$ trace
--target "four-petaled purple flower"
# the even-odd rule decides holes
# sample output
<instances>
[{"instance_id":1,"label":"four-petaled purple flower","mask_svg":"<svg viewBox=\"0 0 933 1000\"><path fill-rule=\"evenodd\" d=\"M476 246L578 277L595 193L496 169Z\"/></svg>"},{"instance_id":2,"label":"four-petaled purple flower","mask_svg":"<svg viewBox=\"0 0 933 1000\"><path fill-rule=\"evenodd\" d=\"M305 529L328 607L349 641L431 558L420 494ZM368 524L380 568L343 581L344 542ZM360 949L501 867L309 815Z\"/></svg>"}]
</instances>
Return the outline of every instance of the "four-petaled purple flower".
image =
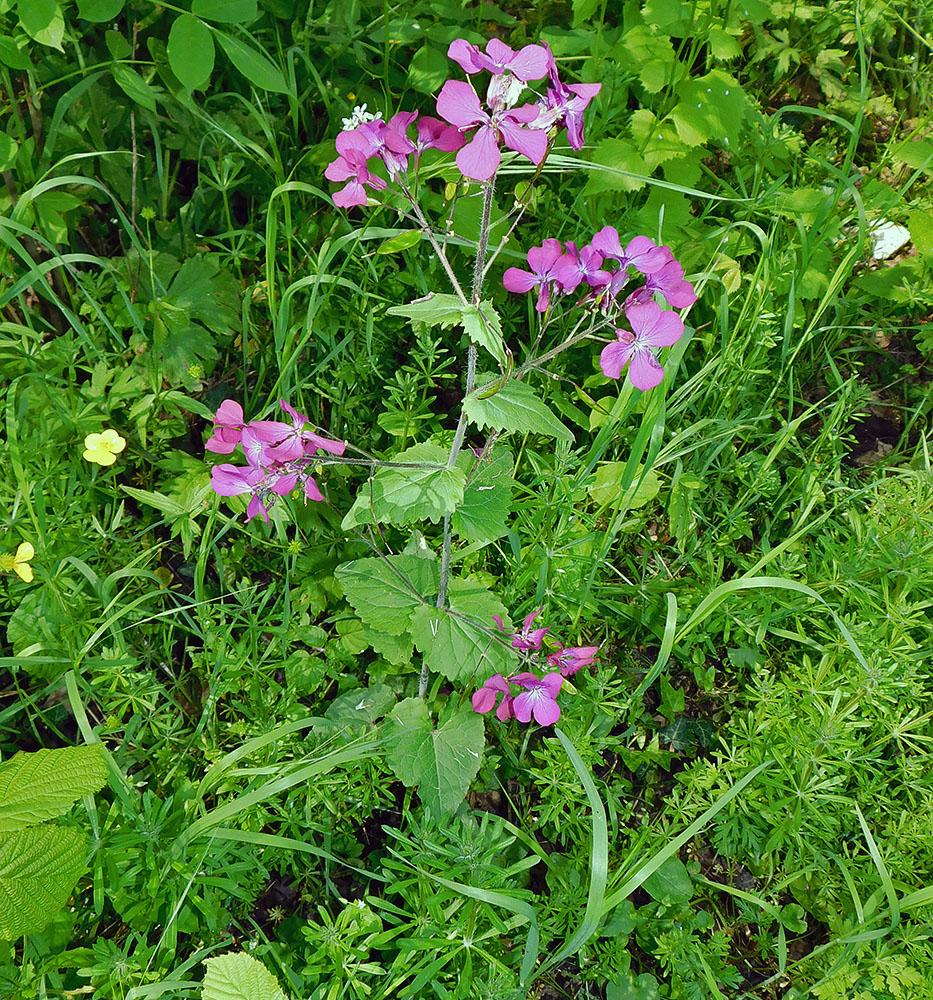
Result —
<instances>
[{"instance_id":1,"label":"four-petaled purple flower","mask_svg":"<svg viewBox=\"0 0 933 1000\"><path fill-rule=\"evenodd\" d=\"M593 236L590 244L606 258L618 261L620 270L624 271L629 266L633 266L644 275L650 275L660 271L672 258L668 247L660 247L646 236L635 236L623 250L617 229L607 225Z\"/></svg>"},{"instance_id":2,"label":"four-petaled purple flower","mask_svg":"<svg viewBox=\"0 0 933 1000\"><path fill-rule=\"evenodd\" d=\"M583 281L592 288L599 288L609 284L611 277L610 272L599 267L603 262L603 255L590 244L578 249L573 240L565 243L566 253L557 266L557 280L565 292L572 292Z\"/></svg>"},{"instance_id":3,"label":"four-petaled purple flower","mask_svg":"<svg viewBox=\"0 0 933 1000\"><path fill-rule=\"evenodd\" d=\"M333 195L334 204L346 208L365 205L367 200L366 187L370 187L376 190L384 190L387 185L384 179L369 171L368 163L373 154L373 144L367 135L356 130L340 132L336 140L336 147L339 154L338 158L330 163L325 170L325 177L329 180L337 182L349 181L345 187Z\"/></svg>"},{"instance_id":4,"label":"four-petaled purple flower","mask_svg":"<svg viewBox=\"0 0 933 1000\"><path fill-rule=\"evenodd\" d=\"M563 258L563 249L559 240L551 238L544 240L543 246L531 248L525 256L532 271L527 271L514 267L508 268L503 276L503 285L509 292L524 293L537 286L539 291L536 307L537 312L544 312L548 308L551 292L551 282L557 277L557 266Z\"/></svg>"},{"instance_id":5,"label":"four-petaled purple flower","mask_svg":"<svg viewBox=\"0 0 933 1000\"><path fill-rule=\"evenodd\" d=\"M477 713L484 714L490 711L495 704L499 694L503 694L503 698L496 710L496 717L504 723L514 716L513 705L513 698L509 682L500 674L495 674L486 681L482 687L475 692L471 699L473 708Z\"/></svg>"},{"instance_id":6,"label":"four-petaled purple flower","mask_svg":"<svg viewBox=\"0 0 933 1000\"><path fill-rule=\"evenodd\" d=\"M656 349L676 343L684 333L684 323L677 314L669 311L662 311L657 303L649 302L642 305L635 304L627 307L626 316L633 330L616 329L618 340L605 346L600 354L600 366L604 375L617 380L625 366L629 364L629 379L636 388L645 391L658 385L663 377L663 369L656 356Z\"/></svg>"},{"instance_id":7,"label":"four-petaled purple flower","mask_svg":"<svg viewBox=\"0 0 933 1000\"><path fill-rule=\"evenodd\" d=\"M558 648L547 657L547 665L559 669L562 676L569 677L584 667L592 664L600 648L599 646L580 647Z\"/></svg>"},{"instance_id":8,"label":"four-petaled purple flower","mask_svg":"<svg viewBox=\"0 0 933 1000\"><path fill-rule=\"evenodd\" d=\"M672 257L668 248L664 247L669 259L661 268L647 275L645 286L633 293L632 300L638 303L651 302L655 293L660 293L671 307L682 309L694 304L697 298L693 285L685 279L682 265Z\"/></svg>"},{"instance_id":9,"label":"four-petaled purple flower","mask_svg":"<svg viewBox=\"0 0 933 1000\"><path fill-rule=\"evenodd\" d=\"M541 615L542 607L525 617L521 633L507 633L512 640L511 647L524 651L533 649L537 650L541 648L542 639L551 626L533 629L532 625L535 619ZM496 623L500 631L507 632L499 615L495 615L491 617Z\"/></svg>"},{"instance_id":10,"label":"four-petaled purple flower","mask_svg":"<svg viewBox=\"0 0 933 1000\"><path fill-rule=\"evenodd\" d=\"M560 718L560 710L556 700L564 679L560 673L552 672L540 679L530 671L512 676L511 681L526 690L514 698L512 708L515 718L524 723L528 723L532 716L539 725L553 725Z\"/></svg>"}]
</instances>

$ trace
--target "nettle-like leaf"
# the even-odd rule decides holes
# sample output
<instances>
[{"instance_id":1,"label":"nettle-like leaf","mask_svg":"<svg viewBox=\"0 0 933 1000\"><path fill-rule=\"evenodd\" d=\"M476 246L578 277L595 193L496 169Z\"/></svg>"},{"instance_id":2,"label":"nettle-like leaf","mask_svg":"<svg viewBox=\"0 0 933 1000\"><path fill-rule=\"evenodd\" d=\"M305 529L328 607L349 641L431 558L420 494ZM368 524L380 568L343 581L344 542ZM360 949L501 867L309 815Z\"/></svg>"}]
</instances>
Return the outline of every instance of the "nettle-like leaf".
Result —
<instances>
[{"instance_id":1,"label":"nettle-like leaf","mask_svg":"<svg viewBox=\"0 0 933 1000\"><path fill-rule=\"evenodd\" d=\"M484 396L489 390L489 386L482 386L464 400L464 409L469 419L479 427L519 433L538 433L573 443L574 436L571 430L561 422L545 403L538 397L530 386L523 382L509 381L492 395Z\"/></svg>"},{"instance_id":2,"label":"nettle-like leaf","mask_svg":"<svg viewBox=\"0 0 933 1000\"><path fill-rule=\"evenodd\" d=\"M401 555L382 558L365 558L338 566L335 575L343 590L347 600L364 623L379 631L399 636L408 629L414 612L437 592L439 584L439 569L436 561Z\"/></svg>"},{"instance_id":3,"label":"nettle-like leaf","mask_svg":"<svg viewBox=\"0 0 933 1000\"><path fill-rule=\"evenodd\" d=\"M471 340L484 348L497 360L501 367L505 367L506 357L500 318L489 299L482 301L478 307L471 304L464 305L455 295L431 293L426 297L404 305L391 307L387 310L388 314L407 318L411 322L446 328L461 325Z\"/></svg>"},{"instance_id":4,"label":"nettle-like leaf","mask_svg":"<svg viewBox=\"0 0 933 1000\"><path fill-rule=\"evenodd\" d=\"M681 139L690 146L697 146L714 140L735 147L739 141L740 133L748 111L748 99L737 81L723 70L715 69L702 77L691 78L681 82L676 89L680 102L671 114L671 118Z\"/></svg>"},{"instance_id":5,"label":"nettle-like leaf","mask_svg":"<svg viewBox=\"0 0 933 1000\"><path fill-rule=\"evenodd\" d=\"M394 456L394 461L402 463L427 463L429 468L380 467L363 487L341 524L344 530L374 521L402 526L426 520L435 523L455 510L463 497L466 475L462 467L447 468L448 450L430 443L421 443Z\"/></svg>"},{"instance_id":6,"label":"nettle-like leaf","mask_svg":"<svg viewBox=\"0 0 933 1000\"><path fill-rule=\"evenodd\" d=\"M0 833L12 832L62 815L82 796L99 790L105 784L107 773L105 761L99 743L59 749L44 749L31 753L19 753L0 765Z\"/></svg>"},{"instance_id":7,"label":"nettle-like leaf","mask_svg":"<svg viewBox=\"0 0 933 1000\"><path fill-rule=\"evenodd\" d=\"M244 952L233 952L205 959L206 971L202 987L201 1000L289 1000L276 979L261 962Z\"/></svg>"},{"instance_id":8,"label":"nettle-like leaf","mask_svg":"<svg viewBox=\"0 0 933 1000\"><path fill-rule=\"evenodd\" d=\"M40 931L63 906L85 868L86 836L78 830L51 824L0 834L0 940L14 940L25 934Z\"/></svg>"},{"instance_id":9,"label":"nettle-like leaf","mask_svg":"<svg viewBox=\"0 0 933 1000\"><path fill-rule=\"evenodd\" d=\"M452 528L457 534L471 542L490 542L502 537L507 531L506 521L510 512L513 483L513 457L507 450L497 449L492 455L482 460L468 479L461 502L451 517ZM465 465L469 465L471 460L469 455L460 455Z\"/></svg>"},{"instance_id":10,"label":"nettle-like leaf","mask_svg":"<svg viewBox=\"0 0 933 1000\"><path fill-rule=\"evenodd\" d=\"M423 804L436 818L456 809L464 797L481 764L485 744L483 718L468 706L463 706L434 729L423 698L408 698L398 704L389 716L391 744L387 756L388 763L398 778L408 787L416 787Z\"/></svg>"},{"instance_id":11,"label":"nettle-like leaf","mask_svg":"<svg viewBox=\"0 0 933 1000\"><path fill-rule=\"evenodd\" d=\"M510 674L518 671L519 663L516 651L497 637L493 615L502 616L505 626L510 628L506 610L493 593L486 588L469 580L454 580L450 582L448 597L449 609L440 609L424 604L415 611L412 621L412 634L416 648L420 651L432 672L439 673L454 681L476 680L480 684L495 673Z\"/></svg>"}]
</instances>

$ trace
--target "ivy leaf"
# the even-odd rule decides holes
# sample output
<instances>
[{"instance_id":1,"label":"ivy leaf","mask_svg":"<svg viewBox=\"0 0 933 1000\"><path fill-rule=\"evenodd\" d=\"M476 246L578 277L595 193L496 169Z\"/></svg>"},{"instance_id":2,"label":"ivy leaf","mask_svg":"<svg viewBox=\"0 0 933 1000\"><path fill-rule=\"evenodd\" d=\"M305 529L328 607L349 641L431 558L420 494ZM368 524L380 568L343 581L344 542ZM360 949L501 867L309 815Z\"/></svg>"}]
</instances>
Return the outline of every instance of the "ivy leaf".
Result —
<instances>
[{"instance_id":1,"label":"ivy leaf","mask_svg":"<svg viewBox=\"0 0 933 1000\"><path fill-rule=\"evenodd\" d=\"M389 766L406 787L417 787L422 803L436 818L456 809L464 797L481 764L485 742L483 718L469 707L461 708L436 729L432 725L423 699L408 698L398 704L389 717L391 745L387 755Z\"/></svg>"},{"instance_id":2,"label":"ivy leaf","mask_svg":"<svg viewBox=\"0 0 933 1000\"><path fill-rule=\"evenodd\" d=\"M463 499L451 517L451 524L456 533L471 542L490 542L502 537L507 531L506 521L510 513L512 490L514 480L512 476L513 458L507 450L498 449L490 456L483 459L468 481L463 494ZM470 464L470 455L462 455L463 464Z\"/></svg>"},{"instance_id":3,"label":"ivy leaf","mask_svg":"<svg viewBox=\"0 0 933 1000\"><path fill-rule=\"evenodd\" d=\"M413 613L431 595L436 593L439 585L439 569L435 562L417 557L403 555L380 558L366 558L343 564L335 569L335 575L342 587L347 600L363 622L382 632L399 636L408 629Z\"/></svg>"},{"instance_id":4,"label":"ivy leaf","mask_svg":"<svg viewBox=\"0 0 933 1000\"><path fill-rule=\"evenodd\" d=\"M22 829L0 835L0 939L9 941L42 930L63 906L85 868L86 837L80 831L53 824Z\"/></svg>"},{"instance_id":5,"label":"ivy leaf","mask_svg":"<svg viewBox=\"0 0 933 1000\"><path fill-rule=\"evenodd\" d=\"M18 753L0 765L0 833L12 832L56 817L64 813L82 796L99 790L106 781L107 771L100 745L93 744L59 749L42 749L33 753Z\"/></svg>"},{"instance_id":6,"label":"ivy leaf","mask_svg":"<svg viewBox=\"0 0 933 1000\"><path fill-rule=\"evenodd\" d=\"M173 73L189 92L201 88L209 81L214 66L215 58L215 49L210 30L202 21L190 14L181 14L173 22L169 34L167 49L169 63Z\"/></svg>"},{"instance_id":7,"label":"ivy leaf","mask_svg":"<svg viewBox=\"0 0 933 1000\"><path fill-rule=\"evenodd\" d=\"M187 310L190 316L218 334L227 333L239 327L239 288L233 275L221 267L219 255L192 256L184 262L173 278L168 297L176 307Z\"/></svg>"},{"instance_id":8,"label":"ivy leaf","mask_svg":"<svg viewBox=\"0 0 933 1000\"><path fill-rule=\"evenodd\" d=\"M678 76L681 68L673 46L669 37L657 33L645 24L638 24L629 29L611 50L611 54L622 67L640 80L646 91L653 94L658 93L670 82Z\"/></svg>"},{"instance_id":9,"label":"ivy leaf","mask_svg":"<svg viewBox=\"0 0 933 1000\"><path fill-rule=\"evenodd\" d=\"M495 673L512 674L519 667L516 653L510 646L499 641L491 634L496 628L491 616L499 614L508 625L506 610L492 592L471 580L451 580L448 598L451 610L424 605L416 609L412 621L412 635L416 646L433 672L442 674L453 681L468 681L473 677L480 683Z\"/></svg>"},{"instance_id":10,"label":"ivy leaf","mask_svg":"<svg viewBox=\"0 0 933 1000\"><path fill-rule=\"evenodd\" d=\"M435 523L455 510L463 497L467 474L461 466L447 468L448 450L430 443L421 443L394 456L394 461L410 463L429 463L434 467L422 468L383 467L378 469L370 480L362 488L356 500L343 519L342 526L344 530L373 521L403 526L418 521L428 520Z\"/></svg>"},{"instance_id":11,"label":"ivy leaf","mask_svg":"<svg viewBox=\"0 0 933 1000\"><path fill-rule=\"evenodd\" d=\"M202 987L201 1000L287 1000L286 995L275 978L261 962L244 952L226 954L205 959L206 971Z\"/></svg>"},{"instance_id":12,"label":"ivy leaf","mask_svg":"<svg viewBox=\"0 0 933 1000\"><path fill-rule=\"evenodd\" d=\"M489 387L482 387L465 399L463 405L468 418L479 427L521 433L535 432L573 443L574 437L572 431L564 425L526 383L510 381L492 396L482 399L482 392Z\"/></svg>"}]
</instances>

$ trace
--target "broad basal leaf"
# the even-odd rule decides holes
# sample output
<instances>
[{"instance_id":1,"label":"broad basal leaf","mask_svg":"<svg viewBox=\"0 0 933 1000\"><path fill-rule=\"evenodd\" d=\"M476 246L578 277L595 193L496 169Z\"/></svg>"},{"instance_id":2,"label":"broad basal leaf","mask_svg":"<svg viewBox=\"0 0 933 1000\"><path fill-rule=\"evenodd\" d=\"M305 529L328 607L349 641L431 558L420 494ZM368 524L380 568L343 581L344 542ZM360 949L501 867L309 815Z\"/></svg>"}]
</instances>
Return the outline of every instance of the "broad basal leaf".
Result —
<instances>
[{"instance_id":1,"label":"broad basal leaf","mask_svg":"<svg viewBox=\"0 0 933 1000\"><path fill-rule=\"evenodd\" d=\"M439 584L439 568L435 562L412 556L390 556L385 558L365 558L338 566L335 573L348 601L363 621L377 630L398 636L409 627L412 615L416 609L436 594Z\"/></svg>"},{"instance_id":2,"label":"broad basal leaf","mask_svg":"<svg viewBox=\"0 0 933 1000\"><path fill-rule=\"evenodd\" d=\"M93 744L59 749L44 749L31 753L19 753L0 765L0 833L10 832L54 818L64 813L82 796L99 790L106 781L107 771L100 745Z\"/></svg>"},{"instance_id":3,"label":"broad basal leaf","mask_svg":"<svg viewBox=\"0 0 933 1000\"><path fill-rule=\"evenodd\" d=\"M286 995L275 978L261 962L244 952L234 952L205 959L206 970L201 995L202 1000L287 1000Z\"/></svg>"},{"instance_id":4,"label":"broad basal leaf","mask_svg":"<svg viewBox=\"0 0 933 1000\"><path fill-rule=\"evenodd\" d=\"M405 525L426 520L436 523L446 515L452 513L463 498L466 474L461 466L447 468L448 450L437 445L423 442L394 456L393 461L400 463L425 463L428 468L394 467L380 467L365 485L341 524L345 530L360 524L372 523L373 517L377 522Z\"/></svg>"},{"instance_id":5,"label":"broad basal leaf","mask_svg":"<svg viewBox=\"0 0 933 1000\"><path fill-rule=\"evenodd\" d=\"M507 531L506 521L510 511L512 490L514 483L512 476L513 457L506 449L496 449L492 455L482 460L469 476L462 500L451 518L452 527L457 534L471 542L484 542L493 541L503 536ZM472 463L471 455L460 455L464 465L468 469Z\"/></svg>"},{"instance_id":6,"label":"broad basal leaf","mask_svg":"<svg viewBox=\"0 0 933 1000\"><path fill-rule=\"evenodd\" d=\"M85 837L80 831L51 824L0 834L0 940L14 940L25 934L41 931L63 906L85 868Z\"/></svg>"},{"instance_id":7,"label":"broad basal leaf","mask_svg":"<svg viewBox=\"0 0 933 1000\"><path fill-rule=\"evenodd\" d=\"M515 650L498 639L498 631L491 617L499 614L508 626L507 611L493 593L470 580L451 580L448 596L449 609L441 610L426 604L416 609L412 621L412 635L416 647L423 655L430 670L456 681L474 681L479 685L494 673L510 674L516 672L520 665Z\"/></svg>"},{"instance_id":8,"label":"broad basal leaf","mask_svg":"<svg viewBox=\"0 0 933 1000\"><path fill-rule=\"evenodd\" d=\"M463 799L480 766L485 743L483 718L467 705L435 729L432 725L423 699L408 698L398 704L389 717L389 731L392 741L387 757L390 768L407 787L416 787L421 800L431 813L438 817L455 809Z\"/></svg>"},{"instance_id":9,"label":"broad basal leaf","mask_svg":"<svg viewBox=\"0 0 933 1000\"><path fill-rule=\"evenodd\" d=\"M720 69L715 69L704 76L687 79L677 87L677 93L681 100L671 115L678 134L686 144L696 146L712 140L736 147L748 109L748 101L744 92L735 79Z\"/></svg>"},{"instance_id":10,"label":"broad basal leaf","mask_svg":"<svg viewBox=\"0 0 933 1000\"><path fill-rule=\"evenodd\" d=\"M484 392L489 390L487 386L482 386L464 400L464 409L469 419L480 427L522 433L535 432L570 442L574 440L572 431L562 423L543 401L539 399L532 388L524 382L508 381L493 395L483 399Z\"/></svg>"}]
</instances>

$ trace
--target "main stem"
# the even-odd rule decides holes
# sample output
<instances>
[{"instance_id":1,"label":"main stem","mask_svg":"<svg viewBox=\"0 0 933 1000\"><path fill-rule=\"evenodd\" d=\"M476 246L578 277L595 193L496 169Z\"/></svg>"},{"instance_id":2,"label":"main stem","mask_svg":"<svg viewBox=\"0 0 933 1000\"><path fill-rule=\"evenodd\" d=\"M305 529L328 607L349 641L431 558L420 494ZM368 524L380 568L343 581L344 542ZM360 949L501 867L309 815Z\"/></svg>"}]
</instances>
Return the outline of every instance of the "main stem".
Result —
<instances>
[{"instance_id":1,"label":"main stem","mask_svg":"<svg viewBox=\"0 0 933 1000\"><path fill-rule=\"evenodd\" d=\"M481 224L474 268L470 303L478 307L480 303L489 241L490 222L495 182L493 177L485 186ZM451 548L452 544L450 514L444 517L439 588L436 606L439 610L445 608L449 579ZM465 437L467 419L465 409L462 407L447 463L448 469L454 466ZM471 342L467 350L467 361L465 395L469 395L475 388L477 360L477 346ZM419 698L425 698L427 691L429 675L427 663L423 661L419 684Z\"/></svg>"}]
</instances>

